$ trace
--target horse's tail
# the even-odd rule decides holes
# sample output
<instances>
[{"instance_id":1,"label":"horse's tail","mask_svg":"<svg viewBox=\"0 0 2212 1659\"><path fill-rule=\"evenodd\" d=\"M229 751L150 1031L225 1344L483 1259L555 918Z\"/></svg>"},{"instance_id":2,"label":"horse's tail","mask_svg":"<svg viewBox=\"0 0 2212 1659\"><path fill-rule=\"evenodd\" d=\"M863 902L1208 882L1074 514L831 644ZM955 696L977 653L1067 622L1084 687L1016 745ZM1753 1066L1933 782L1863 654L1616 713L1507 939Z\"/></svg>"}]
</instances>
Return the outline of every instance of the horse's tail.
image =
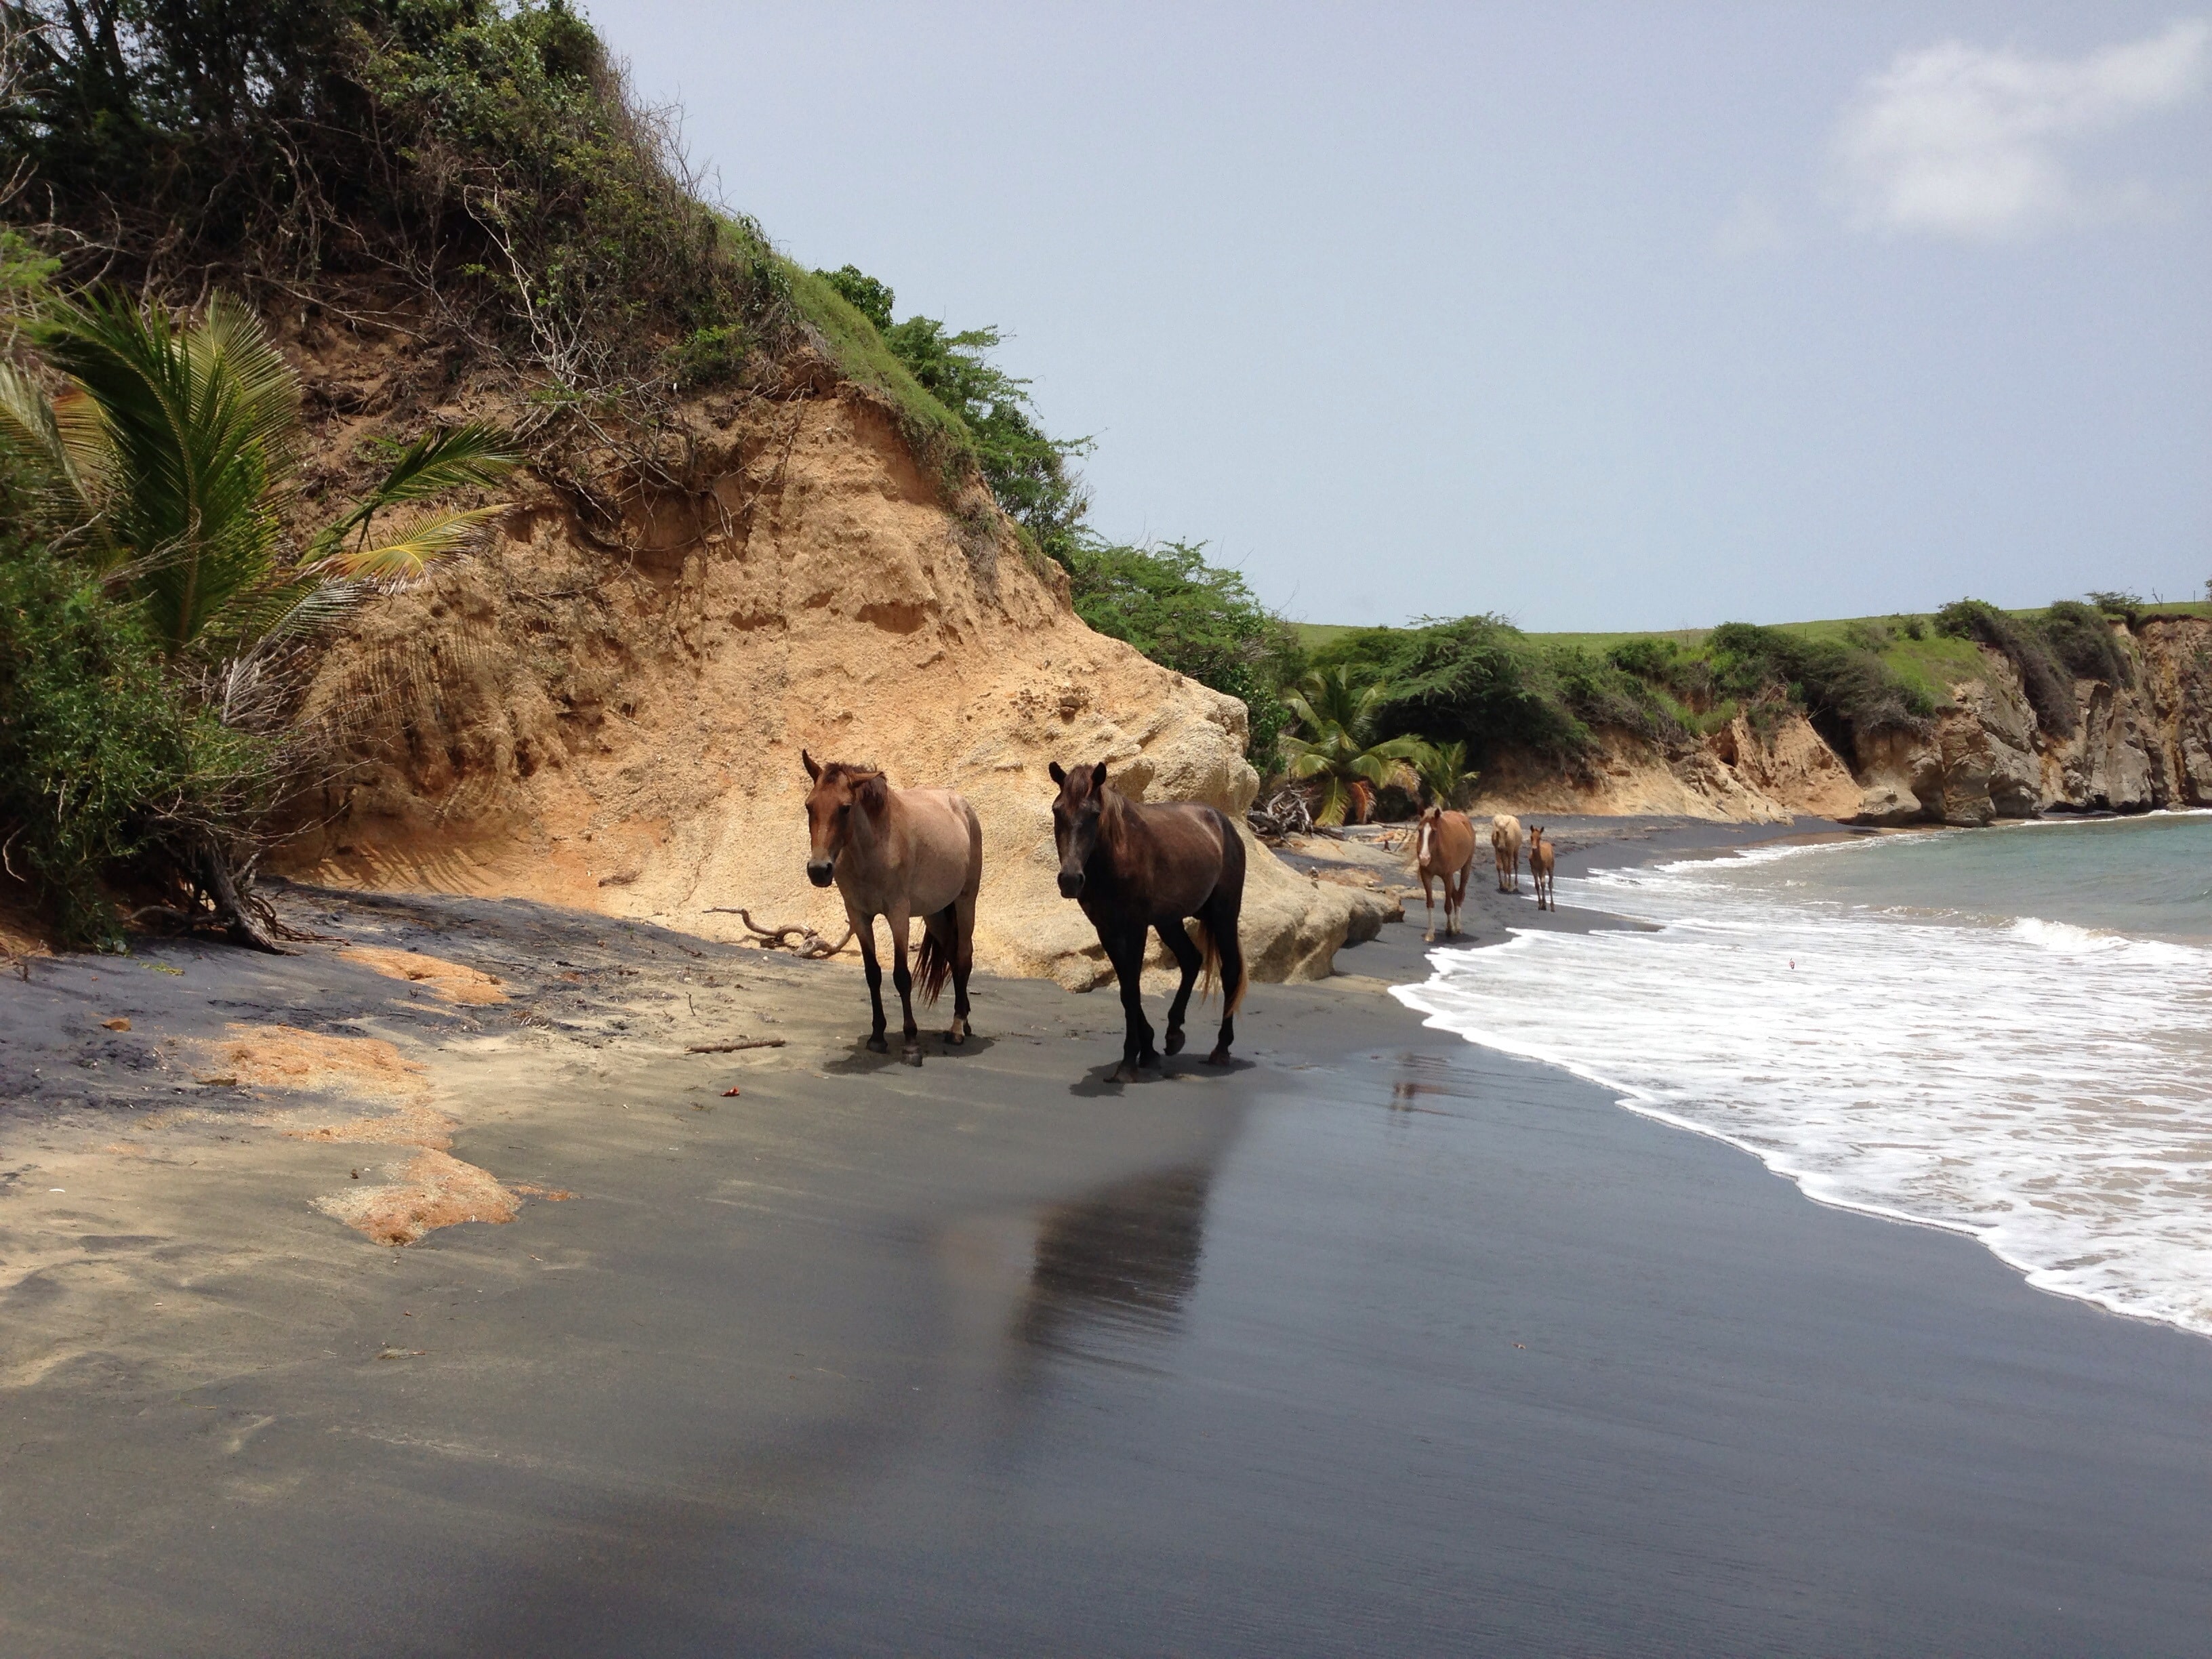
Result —
<instances>
[{"instance_id":1,"label":"horse's tail","mask_svg":"<svg viewBox=\"0 0 2212 1659\"><path fill-rule=\"evenodd\" d=\"M915 957L915 988L925 1005L935 1005L952 970L951 936L957 927L954 906L949 906L941 914L925 919L923 935ZM938 926L941 922L947 938L940 940Z\"/></svg>"},{"instance_id":2,"label":"horse's tail","mask_svg":"<svg viewBox=\"0 0 2212 1659\"><path fill-rule=\"evenodd\" d=\"M1201 1000L1209 1000L1213 995L1220 977L1222 963L1218 945L1213 934L1203 921L1194 917L1186 921L1186 927L1200 952L1201 959L1197 993ZM1243 975L1224 1012L1231 1016L1239 1011L1249 975L1248 972Z\"/></svg>"}]
</instances>

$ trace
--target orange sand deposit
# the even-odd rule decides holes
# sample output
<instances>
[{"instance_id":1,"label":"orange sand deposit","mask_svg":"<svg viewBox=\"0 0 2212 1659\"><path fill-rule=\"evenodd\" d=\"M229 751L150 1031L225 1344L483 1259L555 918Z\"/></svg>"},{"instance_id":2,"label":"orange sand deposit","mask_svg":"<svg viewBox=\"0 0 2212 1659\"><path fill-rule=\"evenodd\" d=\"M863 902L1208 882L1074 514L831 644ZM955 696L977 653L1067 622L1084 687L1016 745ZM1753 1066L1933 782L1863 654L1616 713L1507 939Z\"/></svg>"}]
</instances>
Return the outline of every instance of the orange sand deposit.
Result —
<instances>
[{"instance_id":1,"label":"orange sand deposit","mask_svg":"<svg viewBox=\"0 0 2212 1659\"><path fill-rule=\"evenodd\" d=\"M514 1219L520 1207L520 1197L481 1168L454 1158L443 1151L425 1148L395 1171L397 1180L390 1183L346 1189L315 1200L316 1208L381 1243L400 1246L415 1243L430 1231L467 1222L505 1223Z\"/></svg>"},{"instance_id":2,"label":"orange sand deposit","mask_svg":"<svg viewBox=\"0 0 2212 1659\"><path fill-rule=\"evenodd\" d=\"M499 979L473 968L411 951L356 945L336 953L342 958L360 963L385 976L421 984L448 1002L480 1006L506 1001Z\"/></svg>"},{"instance_id":3,"label":"orange sand deposit","mask_svg":"<svg viewBox=\"0 0 2212 1659\"><path fill-rule=\"evenodd\" d=\"M335 1036L289 1027L232 1024L210 1057L240 1085L329 1095L380 1097L390 1104L384 1111L319 1122L305 1121L310 1112L295 1107L268 1114L260 1121L297 1139L408 1146L418 1149L404 1164L382 1166L388 1181L348 1188L314 1200L316 1208L381 1243L402 1245L416 1242L432 1230L470 1221L504 1223L515 1218L521 1197L484 1170L449 1156L453 1119L434 1107L426 1071L384 1039Z\"/></svg>"}]
</instances>

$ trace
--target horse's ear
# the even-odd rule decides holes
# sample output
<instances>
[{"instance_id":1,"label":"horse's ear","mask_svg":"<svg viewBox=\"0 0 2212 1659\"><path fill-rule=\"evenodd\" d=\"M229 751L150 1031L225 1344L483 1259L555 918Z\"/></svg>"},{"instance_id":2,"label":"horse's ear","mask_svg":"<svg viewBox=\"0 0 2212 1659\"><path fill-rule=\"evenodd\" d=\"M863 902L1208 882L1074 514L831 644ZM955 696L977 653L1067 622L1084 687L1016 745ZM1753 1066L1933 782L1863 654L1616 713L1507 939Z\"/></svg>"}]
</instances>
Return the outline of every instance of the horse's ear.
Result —
<instances>
[{"instance_id":1,"label":"horse's ear","mask_svg":"<svg viewBox=\"0 0 2212 1659\"><path fill-rule=\"evenodd\" d=\"M1048 774L1056 785L1064 785L1066 779L1066 774L1060 763L1055 760L1048 763Z\"/></svg>"},{"instance_id":2,"label":"horse's ear","mask_svg":"<svg viewBox=\"0 0 2212 1659\"><path fill-rule=\"evenodd\" d=\"M810 778L818 781L822 775L822 769L819 763L814 762L807 751L802 748L802 761Z\"/></svg>"},{"instance_id":3,"label":"horse's ear","mask_svg":"<svg viewBox=\"0 0 2212 1659\"><path fill-rule=\"evenodd\" d=\"M1108 770L1107 763L1102 760L1092 767L1092 789L1097 790L1103 790L1107 784Z\"/></svg>"},{"instance_id":4,"label":"horse's ear","mask_svg":"<svg viewBox=\"0 0 2212 1659\"><path fill-rule=\"evenodd\" d=\"M888 787L884 775L879 771L868 775L858 787L854 793L864 810L872 817L880 814L887 805Z\"/></svg>"}]
</instances>

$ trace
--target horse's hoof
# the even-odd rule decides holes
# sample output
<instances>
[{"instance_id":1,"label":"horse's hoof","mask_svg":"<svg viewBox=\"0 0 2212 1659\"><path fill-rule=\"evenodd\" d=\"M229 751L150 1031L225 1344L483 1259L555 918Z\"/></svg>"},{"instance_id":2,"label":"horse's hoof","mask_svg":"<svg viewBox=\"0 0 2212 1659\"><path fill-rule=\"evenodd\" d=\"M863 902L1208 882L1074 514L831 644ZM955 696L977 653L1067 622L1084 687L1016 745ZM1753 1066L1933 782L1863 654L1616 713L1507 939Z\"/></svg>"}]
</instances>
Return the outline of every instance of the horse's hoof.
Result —
<instances>
[{"instance_id":1,"label":"horse's hoof","mask_svg":"<svg viewBox=\"0 0 2212 1659\"><path fill-rule=\"evenodd\" d=\"M1169 1054L1179 1054L1185 1046L1186 1038L1185 1034L1181 1029L1172 1029L1167 1034L1164 1045L1165 1052Z\"/></svg>"},{"instance_id":2,"label":"horse's hoof","mask_svg":"<svg viewBox=\"0 0 2212 1659\"><path fill-rule=\"evenodd\" d=\"M1437 936L1434 931L1431 930L1424 934L1424 939L1423 942L1426 943L1434 941Z\"/></svg>"},{"instance_id":3,"label":"horse's hoof","mask_svg":"<svg viewBox=\"0 0 2212 1659\"><path fill-rule=\"evenodd\" d=\"M1116 1067L1109 1080L1117 1084L1132 1084L1139 1081L1137 1068L1126 1060Z\"/></svg>"},{"instance_id":4,"label":"horse's hoof","mask_svg":"<svg viewBox=\"0 0 2212 1659\"><path fill-rule=\"evenodd\" d=\"M956 1030L947 1031L944 1039L949 1045L957 1047L963 1045L967 1038L967 1031Z\"/></svg>"},{"instance_id":5,"label":"horse's hoof","mask_svg":"<svg viewBox=\"0 0 2212 1659\"><path fill-rule=\"evenodd\" d=\"M881 1054L888 1052L888 1042L883 1035L874 1035L867 1040L866 1047L872 1052Z\"/></svg>"},{"instance_id":6,"label":"horse's hoof","mask_svg":"<svg viewBox=\"0 0 2212 1659\"><path fill-rule=\"evenodd\" d=\"M1229 1065L1231 1057L1228 1047L1224 1043L1218 1046L1208 1054L1206 1063L1212 1066L1219 1066Z\"/></svg>"},{"instance_id":7,"label":"horse's hoof","mask_svg":"<svg viewBox=\"0 0 2212 1659\"><path fill-rule=\"evenodd\" d=\"M915 1066L923 1065L923 1052L918 1044L903 1048L900 1056L902 1063Z\"/></svg>"}]
</instances>

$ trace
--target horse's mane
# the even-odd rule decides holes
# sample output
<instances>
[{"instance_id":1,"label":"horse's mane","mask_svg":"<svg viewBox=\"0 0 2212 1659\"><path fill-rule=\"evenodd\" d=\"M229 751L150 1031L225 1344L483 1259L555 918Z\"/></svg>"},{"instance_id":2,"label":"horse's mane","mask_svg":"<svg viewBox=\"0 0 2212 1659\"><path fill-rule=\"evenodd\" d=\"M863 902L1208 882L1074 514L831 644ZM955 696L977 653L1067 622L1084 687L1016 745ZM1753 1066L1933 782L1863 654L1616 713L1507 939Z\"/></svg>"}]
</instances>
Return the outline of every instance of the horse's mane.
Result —
<instances>
[{"instance_id":1,"label":"horse's mane","mask_svg":"<svg viewBox=\"0 0 2212 1659\"><path fill-rule=\"evenodd\" d=\"M830 761L823 763L821 781L827 783L847 779L856 779L881 775L883 769L878 766L837 761Z\"/></svg>"}]
</instances>

